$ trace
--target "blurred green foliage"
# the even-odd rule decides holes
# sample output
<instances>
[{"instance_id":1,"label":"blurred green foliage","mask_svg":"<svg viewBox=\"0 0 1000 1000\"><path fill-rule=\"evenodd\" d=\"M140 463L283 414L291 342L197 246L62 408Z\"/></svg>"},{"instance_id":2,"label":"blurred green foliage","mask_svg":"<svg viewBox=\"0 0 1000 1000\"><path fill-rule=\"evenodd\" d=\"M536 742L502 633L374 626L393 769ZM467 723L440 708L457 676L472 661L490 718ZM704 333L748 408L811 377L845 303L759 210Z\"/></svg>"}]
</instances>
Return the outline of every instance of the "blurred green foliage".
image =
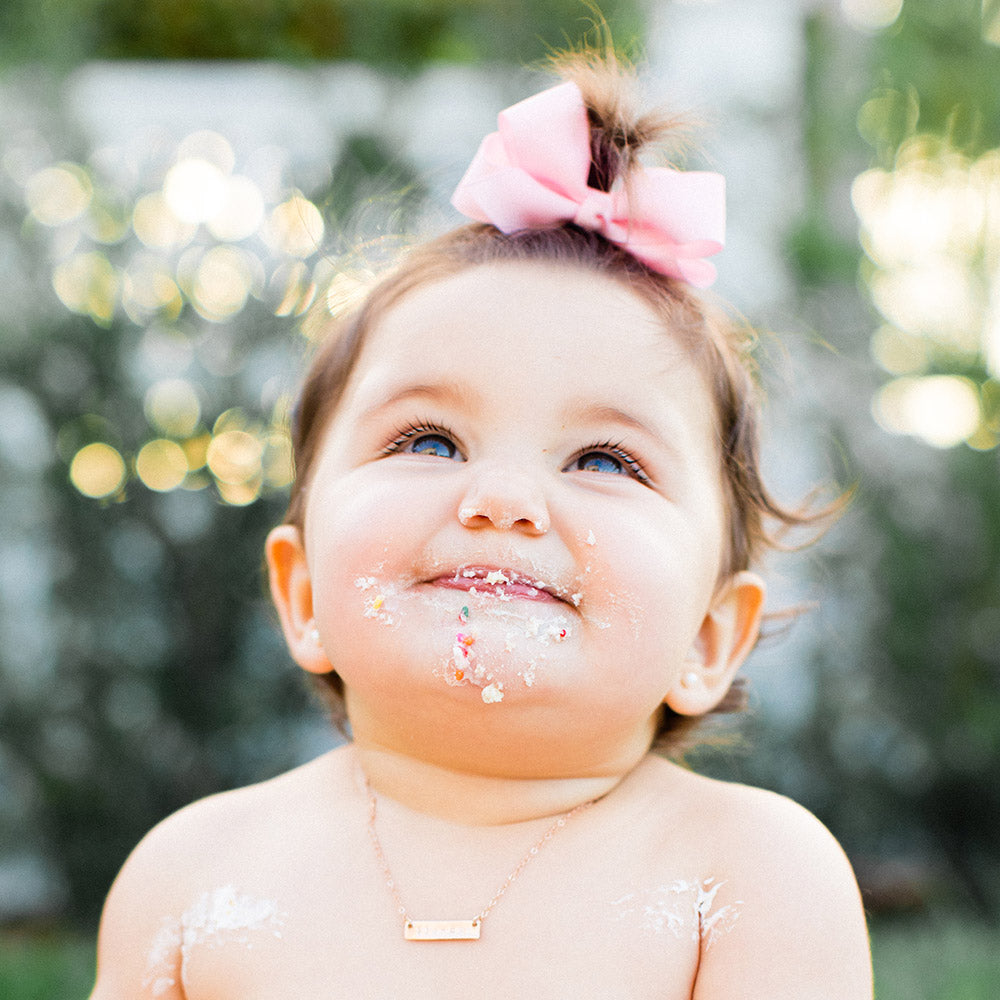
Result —
<instances>
[{"instance_id":1,"label":"blurred green foliage","mask_svg":"<svg viewBox=\"0 0 1000 1000\"><path fill-rule=\"evenodd\" d=\"M949 0L948 4L929 0L906 0L897 22L876 40L874 55L878 87L894 91L906 102L914 102L919 115L915 124L922 130L949 137L956 145L973 153L1000 145L1000 47L984 39L984 19L990 16L991 0ZM887 152L902 142L913 123L906 114L897 114L893 127L880 137Z\"/></svg>"},{"instance_id":2,"label":"blurred green foliage","mask_svg":"<svg viewBox=\"0 0 1000 1000\"><path fill-rule=\"evenodd\" d=\"M583 0L511 0L502 4L489 0L159 0L155 3L136 3L125 0L7 0L0 12L0 62L36 60L65 65L85 59L279 59L297 61L352 59L397 70L434 61L507 61L522 63L543 57L550 48L574 42L591 27L596 14ZM641 5L634 0L607 0L599 9L621 41L638 37L642 28Z\"/></svg>"},{"instance_id":3,"label":"blurred green foliage","mask_svg":"<svg viewBox=\"0 0 1000 1000\"><path fill-rule=\"evenodd\" d=\"M814 14L808 24L806 135L810 184L808 217L790 244L803 276L801 310L839 356L819 364L838 365L846 382L820 391L858 487L856 502L828 555L826 587L840 593L843 632L829 637L816 653L816 675L823 679L812 722L798 746L812 774L839 775L831 782L817 782L806 795L858 855L922 858L924 901L958 898L984 915L1000 916L1000 742L1000 471L997 350L989 303L997 298L999 216L984 203L979 242L925 255L920 240L939 240L938 207L928 198L913 205L897 262L861 260L846 238L843 178L872 166L884 169L886 179L905 164L928 181L928 196L1000 145L1000 48L985 40L980 0L942 4L932 0L906 0L895 23L875 36L860 67L857 50L835 29L828 11ZM858 409L883 381L899 376L960 376L978 397L981 424L966 444L937 450L907 438L878 438L858 418ZM947 329L897 330L875 286L879 270L923 264L929 266L918 280L937 281L954 264L972 295L986 295L972 347L959 347ZM880 325L917 357L910 370L879 370L870 359L881 357L872 334ZM884 311L859 315L854 304L858 288ZM942 996L982 996L974 991L936 994Z\"/></svg>"},{"instance_id":4,"label":"blurred green foliage","mask_svg":"<svg viewBox=\"0 0 1000 1000\"><path fill-rule=\"evenodd\" d=\"M872 942L876 1000L992 1000L996 994L996 985L1000 980L1000 950L996 947L996 931L975 923L944 919L925 922L907 921L874 925L872 929Z\"/></svg>"},{"instance_id":5,"label":"blurred green foliage","mask_svg":"<svg viewBox=\"0 0 1000 1000\"><path fill-rule=\"evenodd\" d=\"M12 937L0 940L0 994L7 1000L82 1000L93 987L95 972L94 950L92 941L55 936L48 938Z\"/></svg>"}]
</instances>

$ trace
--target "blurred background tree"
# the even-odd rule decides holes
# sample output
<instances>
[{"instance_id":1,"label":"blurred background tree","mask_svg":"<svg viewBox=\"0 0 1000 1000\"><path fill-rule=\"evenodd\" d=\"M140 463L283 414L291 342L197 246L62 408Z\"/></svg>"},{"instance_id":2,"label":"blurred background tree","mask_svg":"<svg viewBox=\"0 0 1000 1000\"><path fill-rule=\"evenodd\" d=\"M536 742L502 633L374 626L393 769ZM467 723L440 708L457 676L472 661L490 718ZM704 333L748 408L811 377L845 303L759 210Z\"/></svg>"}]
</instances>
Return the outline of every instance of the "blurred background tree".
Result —
<instances>
[{"instance_id":1,"label":"blurred background tree","mask_svg":"<svg viewBox=\"0 0 1000 1000\"><path fill-rule=\"evenodd\" d=\"M996 920L1000 910L1000 679L1000 131L1000 8L992 3L908 1L866 5L869 14L884 8L888 24L875 32L861 65L826 12L817 12L806 22L807 62L805 134L809 182L808 210L790 245L801 272L802 313L843 356L842 381L821 381L825 406L860 491L846 531L838 532L827 567L837 596L839 634L816 646L814 662L819 692L804 744L817 772L834 780L813 784L816 808L840 829L856 855L908 860L923 890L870 875L901 902L958 902ZM843 226L848 192L859 223L862 258ZM859 288L871 311L859 325L850 303Z\"/></svg>"},{"instance_id":2,"label":"blurred background tree","mask_svg":"<svg viewBox=\"0 0 1000 1000\"><path fill-rule=\"evenodd\" d=\"M7 1L0 15L0 286L6 292L0 340L0 919L70 919L90 930L113 874L133 845L161 816L203 794L272 775L329 744L328 729L283 650L264 592L259 560L264 533L281 517L288 477L287 404L307 341L297 333L302 315L325 296L334 310L400 233L420 223L431 178L408 160L388 122L399 88L382 101L377 121L347 130L328 169L301 166L272 148L247 152L218 132L202 132L118 156L79 130L61 101L63 76L94 59L284 60L310 73L360 63L377 69L375 80L413 79L446 62L513 70L584 34L592 20L578 0L503 3L481 0L219 0L138 5L117 0ZM820 622L796 628L790 654L810 687L801 709L780 725L761 704L752 755L709 766L786 791L821 814L859 864L874 906L973 905L995 918L1000 896L1000 506L997 495L1000 386L1000 29L994 4L977 0L833 0L791 6L800 23L802 85L788 157L803 160L801 204L783 250L796 279L783 322L806 333L793 361L811 407L799 420L836 445L859 494L849 514L825 542ZM601 5L618 43L641 42L660 5L624 1ZM343 256L361 237L364 253Z\"/></svg>"},{"instance_id":3,"label":"blurred background tree","mask_svg":"<svg viewBox=\"0 0 1000 1000\"><path fill-rule=\"evenodd\" d=\"M126 0L67 0L39 5L31 0L8 0L0 17L0 60L34 60L71 66L85 59L217 59L314 61L319 60L356 60L395 71L422 66L431 61L469 62L500 61L519 65L545 55L551 47L578 40L594 16L580 0L413 0L206 0L161 0L155 4L137 5ZM600 5L601 14L622 40L640 37L644 22L642 4L633 0L611 0Z\"/></svg>"}]
</instances>

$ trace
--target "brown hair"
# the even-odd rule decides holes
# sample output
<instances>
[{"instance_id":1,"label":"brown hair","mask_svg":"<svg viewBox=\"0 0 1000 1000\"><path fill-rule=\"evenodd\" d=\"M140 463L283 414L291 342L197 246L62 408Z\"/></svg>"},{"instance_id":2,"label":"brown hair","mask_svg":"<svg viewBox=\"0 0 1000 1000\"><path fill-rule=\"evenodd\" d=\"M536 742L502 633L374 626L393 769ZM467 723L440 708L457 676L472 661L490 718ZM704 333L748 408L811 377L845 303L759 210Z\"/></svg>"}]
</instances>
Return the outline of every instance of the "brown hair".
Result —
<instances>
[{"instance_id":1,"label":"brown hair","mask_svg":"<svg viewBox=\"0 0 1000 1000\"><path fill-rule=\"evenodd\" d=\"M758 397L750 354L752 333L681 282L652 271L621 248L600 235L572 224L505 234L490 225L476 223L463 226L407 252L399 263L376 283L360 305L331 318L329 309L314 319L322 334L294 412L292 432L296 472L285 522L303 526L308 483L316 450L338 405L366 338L389 308L412 289L478 265L537 260L595 271L620 281L645 300L662 320L665 329L682 342L704 374L715 406L721 464L720 472L730 529L719 579L751 566L786 528L812 523L823 515L786 509L773 498L762 481L758 450ZM636 115L633 111L633 75L611 55L575 54L558 60L560 75L577 83L582 92L590 120L592 161L589 185L607 191L615 183L627 184L641 146L677 138L679 120L659 114ZM661 750L676 752L690 745L703 720L681 716L664 707L656 737ZM344 719L342 680L335 672L319 677L338 722ZM741 711L746 705L746 690L739 678L715 713Z\"/></svg>"}]
</instances>

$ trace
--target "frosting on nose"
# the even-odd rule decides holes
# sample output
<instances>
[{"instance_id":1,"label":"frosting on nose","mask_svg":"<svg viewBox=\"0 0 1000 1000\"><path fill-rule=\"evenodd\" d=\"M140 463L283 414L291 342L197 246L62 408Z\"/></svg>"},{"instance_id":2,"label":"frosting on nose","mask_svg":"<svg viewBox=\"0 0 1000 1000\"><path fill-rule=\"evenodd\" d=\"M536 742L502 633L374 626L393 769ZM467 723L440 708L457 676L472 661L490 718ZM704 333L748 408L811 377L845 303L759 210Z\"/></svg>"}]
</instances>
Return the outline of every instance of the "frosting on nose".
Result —
<instances>
[{"instance_id":1,"label":"frosting on nose","mask_svg":"<svg viewBox=\"0 0 1000 1000\"><path fill-rule=\"evenodd\" d=\"M474 527L476 518L482 517L499 530L509 530L521 522L531 526L537 533L543 533L548 530L549 522L547 515L531 516L516 516L507 511L498 511L494 509L479 510L477 505L463 505L459 510L458 514L460 522L466 527Z\"/></svg>"}]
</instances>

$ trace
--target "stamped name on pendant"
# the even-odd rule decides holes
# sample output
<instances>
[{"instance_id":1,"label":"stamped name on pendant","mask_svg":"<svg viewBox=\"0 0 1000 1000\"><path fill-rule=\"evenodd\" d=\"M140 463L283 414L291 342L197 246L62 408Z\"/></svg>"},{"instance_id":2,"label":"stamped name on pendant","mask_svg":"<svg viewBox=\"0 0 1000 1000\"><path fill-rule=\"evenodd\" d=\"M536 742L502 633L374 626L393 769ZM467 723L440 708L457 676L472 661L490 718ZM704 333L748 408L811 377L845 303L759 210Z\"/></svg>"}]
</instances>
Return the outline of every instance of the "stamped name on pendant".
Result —
<instances>
[{"instance_id":1,"label":"stamped name on pendant","mask_svg":"<svg viewBox=\"0 0 1000 1000\"><path fill-rule=\"evenodd\" d=\"M467 920L407 920L404 925L404 937L408 940L426 941L435 940L477 940L480 936L480 919L469 919Z\"/></svg>"}]
</instances>

